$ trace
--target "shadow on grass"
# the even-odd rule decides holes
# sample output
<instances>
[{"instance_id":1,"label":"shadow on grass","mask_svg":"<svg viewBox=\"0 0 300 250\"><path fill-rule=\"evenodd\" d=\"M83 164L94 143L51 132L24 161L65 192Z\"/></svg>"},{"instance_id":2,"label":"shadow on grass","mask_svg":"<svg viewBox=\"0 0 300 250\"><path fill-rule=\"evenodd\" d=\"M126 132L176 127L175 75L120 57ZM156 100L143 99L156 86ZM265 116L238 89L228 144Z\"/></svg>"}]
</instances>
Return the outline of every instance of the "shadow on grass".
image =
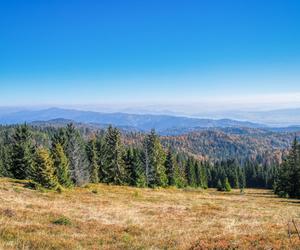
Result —
<instances>
[{"instance_id":1,"label":"shadow on grass","mask_svg":"<svg viewBox=\"0 0 300 250\"><path fill-rule=\"evenodd\" d=\"M300 200L292 199L289 199L285 200L281 200L278 202L284 203L295 204L300 205Z\"/></svg>"}]
</instances>

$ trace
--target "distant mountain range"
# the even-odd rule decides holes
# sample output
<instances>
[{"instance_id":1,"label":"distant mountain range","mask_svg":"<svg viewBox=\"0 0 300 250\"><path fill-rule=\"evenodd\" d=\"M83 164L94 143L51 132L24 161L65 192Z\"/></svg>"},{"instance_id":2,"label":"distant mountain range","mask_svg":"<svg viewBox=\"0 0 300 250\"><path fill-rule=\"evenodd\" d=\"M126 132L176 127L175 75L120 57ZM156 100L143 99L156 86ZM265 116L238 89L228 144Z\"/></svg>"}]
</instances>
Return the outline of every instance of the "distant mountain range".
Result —
<instances>
[{"instance_id":1,"label":"distant mountain range","mask_svg":"<svg viewBox=\"0 0 300 250\"><path fill-rule=\"evenodd\" d=\"M208 128L257 128L275 132L295 132L300 131L300 125L278 127L268 126L263 123L259 123L230 119L207 119L172 115L150 114L111 113L103 113L91 111L85 111L72 109L52 108L37 110L24 110L0 108L0 124L7 125L11 124L30 123L37 125L61 126L71 122L88 125L94 128L105 128L110 124L118 127L124 131L137 131L146 132L152 129L163 135L178 135L186 133L204 130ZM265 113L265 117L271 119L274 113L274 119L284 117L289 113L289 115L294 115L294 120L298 119L297 110L274 111L270 111L261 114L262 117ZM236 117L243 118L240 113L236 113Z\"/></svg>"},{"instance_id":2,"label":"distant mountain range","mask_svg":"<svg viewBox=\"0 0 300 250\"><path fill-rule=\"evenodd\" d=\"M232 111L214 112L210 112L204 113L206 112L195 114L195 117L210 117L214 119L220 119L226 117L230 119L243 120L252 121L252 122L265 124L269 126L274 126L279 127L300 125L300 108L292 108L288 109L283 109L264 111Z\"/></svg>"},{"instance_id":3,"label":"distant mountain range","mask_svg":"<svg viewBox=\"0 0 300 250\"><path fill-rule=\"evenodd\" d=\"M201 128L211 128L216 127L220 128L231 127L239 127L260 128L265 126L260 124L243 121L239 121L228 119L220 119L216 120L212 119L206 119L182 117L166 115L135 114L119 113L103 113L87 111L83 111L70 109L50 108L51 109L37 110L29 110L0 114L0 124L16 124L25 122L29 123L41 121L49 121L54 120L57 124L59 118L61 122L68 120L80 123L86 123L104 126L111 124L118 127L142 131L148 131L155 128L158 132L171 131L188 131Z\"/></svg>"}]
</instances>

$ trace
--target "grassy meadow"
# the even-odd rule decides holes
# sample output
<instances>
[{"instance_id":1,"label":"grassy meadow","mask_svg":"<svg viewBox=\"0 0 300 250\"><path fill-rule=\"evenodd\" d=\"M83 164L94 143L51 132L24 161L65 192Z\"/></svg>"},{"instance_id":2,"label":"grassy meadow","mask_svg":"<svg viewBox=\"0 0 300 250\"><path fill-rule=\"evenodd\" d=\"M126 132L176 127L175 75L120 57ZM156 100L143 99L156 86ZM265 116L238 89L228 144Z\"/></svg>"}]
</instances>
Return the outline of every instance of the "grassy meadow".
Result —
<instances>
[{"instance_id":1,"label":"grassy meadow","mask_svg":"<svg viewBox=\"0 0 300 250\"><path fill-rule=\"evenodd\" d=\"M277 198L268 190L246 189L243 195L238 189L228 193L218 192L213 189L206 190L188 189L184 190L174 189L141 189L129 187L109 186L104 184L90 185L80 188L71 189L60 193L36 191L24 187L26 182L2 178L0 182L0 249L300 249L300 242L295 229L291 227L291 237L288 237L288 222L293 219L300 224L300 201Z\"/></svg>"}]
</instances>

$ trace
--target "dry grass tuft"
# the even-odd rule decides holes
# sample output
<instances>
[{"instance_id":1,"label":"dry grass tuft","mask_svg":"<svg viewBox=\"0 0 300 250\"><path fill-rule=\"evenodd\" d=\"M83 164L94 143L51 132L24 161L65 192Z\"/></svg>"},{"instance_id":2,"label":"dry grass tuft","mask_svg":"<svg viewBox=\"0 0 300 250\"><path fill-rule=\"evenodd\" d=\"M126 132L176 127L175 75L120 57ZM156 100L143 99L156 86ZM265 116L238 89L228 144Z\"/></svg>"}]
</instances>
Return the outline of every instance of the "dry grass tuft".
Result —
<instances>
[{"instance_id":1,"label":"dry grass tuft","mask_svg":"<svg viewBox=\"0 0 300 250\"><path fill-rule=\"evenodd\" d=\"M167 189L144 189L90 184L83 188L76 188L59 193L55 192L43 192L29 189L24 187L28 182L11 180L1 178L0 183L0 249L300 249L300 242L295 231L291 231L291 239L287 233L287 222L293 218L300 221L300 201L277 198L269 190L245 190L245 194L241 195L238 190L228 193L221 193L214 190L198 190L194 189L178 190L173 188Z\"/></svg>"}]
</instances>

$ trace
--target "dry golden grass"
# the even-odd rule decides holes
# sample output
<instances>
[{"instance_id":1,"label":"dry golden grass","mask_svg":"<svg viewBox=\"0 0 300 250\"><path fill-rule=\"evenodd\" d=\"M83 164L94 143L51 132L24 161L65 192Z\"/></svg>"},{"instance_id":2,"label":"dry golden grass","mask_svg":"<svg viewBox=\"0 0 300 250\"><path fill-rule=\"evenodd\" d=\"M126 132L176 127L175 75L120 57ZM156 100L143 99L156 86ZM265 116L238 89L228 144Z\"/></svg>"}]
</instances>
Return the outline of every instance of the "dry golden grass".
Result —
<instances>
[{"instance_id":1,"label":"dry golden grass","mask_svg":"<svg viewBox=\"0 0 300 250\"><path fill-rule=\"evenodd\" d=\"M192 190L160 189L154 190L112 186L102 184L68 190L62 193L36 191L25 188L22 182L6 179L0 179L0 249L169 249L300 249L300 243L295 232L289 240L287 232L287 223L291 218L300 219L300 201L281 199L274 196L270 191L249 189L243 195L237 190L230 193L221 193L214 190Z\"/></svg>"}]
</instances>

